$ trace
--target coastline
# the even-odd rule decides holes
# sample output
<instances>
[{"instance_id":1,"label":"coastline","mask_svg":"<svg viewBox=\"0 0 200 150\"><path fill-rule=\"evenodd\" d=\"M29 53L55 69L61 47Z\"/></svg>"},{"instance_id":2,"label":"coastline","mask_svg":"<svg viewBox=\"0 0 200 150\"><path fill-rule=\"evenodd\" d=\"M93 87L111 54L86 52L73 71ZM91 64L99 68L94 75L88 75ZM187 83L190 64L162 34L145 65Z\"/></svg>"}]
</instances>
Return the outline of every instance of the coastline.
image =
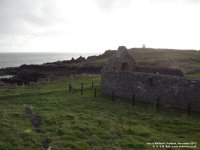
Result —
<instances>
[{"instance_id":1,"label":"coastline","mask_svg":"<svg viewBox=\"0 0 200 150\"><path fill-rule=\"evenodd\" d=\"M40 64L28 64L30 65L25 64L21 65L18 67L13 67L1 68L0 71L0 76L7 77L5 78L0 77L0 81L1 81L7 84L16 84L20 85L24 84L28 84L31 82L36 82L40 79L48 78L50 76L70 76L76 74L100 74L100 71L108 58L113 54L113 51L106 51L106 52L102 54L97 56L91 55L86 58L77 54L79 57L75 59L73 56L70 60L62 60L51 62L47 62Z\"/></svg>"},{"instance_id":2,"label":"coastline","mask_svg":"<svg viewBox=\"0 0 200 150\"><path fill-rule=\"evenodd\" d=\"M19 67L24 64L29 65L41 65L45 63L51 63L59 61L69 60L72 58L76 59L81 56L86 58L93 55L99 55L95 53L49 53L51 52L43 53L44 52L38 53L25 53L21 52L19 53L0 53L0 69L12 67Z\"/></svg>"}]
</instances>

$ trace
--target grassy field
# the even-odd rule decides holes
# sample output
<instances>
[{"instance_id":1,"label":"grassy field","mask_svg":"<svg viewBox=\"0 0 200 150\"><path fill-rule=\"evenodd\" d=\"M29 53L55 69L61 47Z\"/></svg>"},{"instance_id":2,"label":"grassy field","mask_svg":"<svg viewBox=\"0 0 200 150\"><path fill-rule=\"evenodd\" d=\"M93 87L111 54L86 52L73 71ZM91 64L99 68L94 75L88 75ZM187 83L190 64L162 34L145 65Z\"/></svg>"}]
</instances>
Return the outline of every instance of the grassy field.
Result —
<instances>
[{"instance_id":1,"label":"grassy field","mask_svg":"<svg viewBox=\"0 0 200 150\"><path fill-rule=\"evenodd\" d=\"M100 80L100 76L91 76L86 78L80 77L76 79L66 80L62 79L53 81L49 84L41 85L38 87L19 87L16 89L0 89L0 150L20 150L24 149L29 150L38 150L43 149L42 140L47 136L51 141L52 150L73 149L103 149L107 150L136 149L140 150L151 149L160 149L147 145L147 142L197 142L197 149L200 148L200 119L199 114L195 114L193 113L188 117L186 112L173 109L161 108L160 112L154 112L151 104L147 104L136 102L135 106L132 106L130 100L119 98L112 102L110 97L101 93L99 85ZM33 111L39 114L42 120L42 127L45 131L45 133L40 133L35 131L31 123L27 118L23 106L25 104L33 105ZM80 88L81 83L84 83L84 86L91 87L91 82L94 82L95 86L97 86L97 98L94 98L94 92L90 89L85 90L82 96L80 92L72 93L68 93L68 84L71 83L73 87Z\"/></svg>"},{"instance_id":2,"label":"grassy field","mask_svg":"<svg viewBox=\"0 0 200 150\"><path fill-rule=\"evenodd\" d=\"M199 51L191 50L182 50L164 49L149 49L151 48L141 49L134 48L129 50L130 54L133 56L138 64L150 66L162 66L166 67L175 68L181 69L184 73L188 73L187 72L200 67L200 53Z\"/></svg>"},{"instance_id":3,"label":"grassy field","mask_svg":"<svg viewBox=\"0 0 200 150\"><path fill-rule=\"evenodd\" d=\"M190 75L192 77L200 78L200 72L196 72Z\"/></svg>"}]
</instances>

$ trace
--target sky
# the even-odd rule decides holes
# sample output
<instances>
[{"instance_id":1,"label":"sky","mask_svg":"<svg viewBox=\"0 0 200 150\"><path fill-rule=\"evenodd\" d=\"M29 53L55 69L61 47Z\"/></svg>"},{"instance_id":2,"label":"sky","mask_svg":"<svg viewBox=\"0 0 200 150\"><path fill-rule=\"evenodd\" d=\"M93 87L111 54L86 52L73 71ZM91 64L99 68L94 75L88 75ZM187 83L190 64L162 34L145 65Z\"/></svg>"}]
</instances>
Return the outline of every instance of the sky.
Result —
<instances>
[{"instance_id":1,"label":"sky","mask_svg":"<svg viewBox=\"0 0 200 150\"><path fill-rule=\"evenodd\" d=\"M200 34L200 0L0 0L0 52L62 52L85 53L100 53L110 49L117 49L121 44L128 48L137 47L141 47L143 43L147 47L158 48L194 49L200 50L200 42L199 38Z\"/></svg>"}]
</instances>

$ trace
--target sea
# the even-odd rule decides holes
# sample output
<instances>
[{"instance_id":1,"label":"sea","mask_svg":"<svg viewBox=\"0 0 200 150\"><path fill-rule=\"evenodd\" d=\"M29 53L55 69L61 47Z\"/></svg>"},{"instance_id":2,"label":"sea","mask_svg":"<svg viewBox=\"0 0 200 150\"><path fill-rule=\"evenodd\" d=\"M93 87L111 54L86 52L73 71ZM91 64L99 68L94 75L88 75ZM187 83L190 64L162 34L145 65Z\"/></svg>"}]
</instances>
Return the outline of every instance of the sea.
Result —
<instances>
[{"instance_id":1,"label":"sea","mask_svg":"<svg viewBox=\"0 0 200 150\"><path fill-rule=\"evenodd\" d=\"M0 69L2 68L13 67L17 67L24 64L30 65L28 64L41 64L49 62L53 62L67 60L71 60L72 56L75 59L81 56L87 58L88 56L97 55L99 54L91 53L55 53L0 53ZM0 76L1 79L3 77L1 76ZM10 76L5 76L8 77Z\"/></svg>"},{"instance_id":2,"label":"sea","mask_svg":"<svg viewBox=\"0 0 200 150\"><path fill-rule=\"evenodd\" d=\"M17 67L24 64L41 64L49 62L61 61L66 60L71 60L72 56L74 58L78 58L78 57L82 56L86 58L89 56L93 55L97 55L99 54L89 53L85 53L81 54L77 53L0 53L0 68L13 67Z\"/></svg>"}]
</instances>

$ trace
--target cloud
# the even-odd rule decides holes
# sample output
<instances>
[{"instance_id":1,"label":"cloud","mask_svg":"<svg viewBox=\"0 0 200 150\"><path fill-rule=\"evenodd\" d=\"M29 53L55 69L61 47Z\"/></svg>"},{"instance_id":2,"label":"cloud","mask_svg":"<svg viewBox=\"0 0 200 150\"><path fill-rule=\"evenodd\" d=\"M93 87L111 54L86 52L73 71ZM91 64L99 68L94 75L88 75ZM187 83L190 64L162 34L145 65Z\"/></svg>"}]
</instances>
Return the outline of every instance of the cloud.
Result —
<instances>
[{"instance_id":1,"label":"cloud","mask_svg":"<svg viewBox=\"0 0 200 150\"><path fill-rule=\"evenodd\" d=\"M189 46L199 45L196 37L200 34L198 16L200 10L199 4L200 0L83 0L34 0L0 0L0 51L5 51L5 49L11 51L27 51L31 50L36 52L45 51L66 50L79 52L83 50L87 52L94 49L103 50L110 48L113 49L122 44L126 45L127 47L138 46L143 43L145 43L150 46L171 47L175 48L184 43L189 43L194 42ZM188 41L185 37L193 37L193 40ZM171 35L173 32L173 41ZM176 44L178 40L180 44Z\"/></svg>"},{"instance_id":2,"label":"cloud","mask_svg":"<svg viewBox=\"0 0 200 150\"><path fill-rule=\"evenodd\" d=\"M199 3L200 1L200 0L148 0L151 2L161 2L159 3L168 2L174 2L177 3L175 2L186 3Z\"/></svg>"},{"instance_id":3,"label":"cloud","mask_svg":"<svg viewBox=\"0 0 200 150\"><path fill-rule=\"evenodd\" d=\"M200 2L200 0L186 0L184 1L191 2Z\"/></svg>"},{"instance_id":4,"label":"cloud","mask_svg":"<svg viewBox=\"0 0 200 150\"><path fill-rule=\"evenodd\" d=\"M186 2L195 3L200 3L200 0L185 0Z\"/></svg>"},{"instance_id":5,"label":"cloud","mask_svg":"<svg viewBox=\"0 0 200 150\"><path fill-rule=\"evenodd\" d=\"M37 0L32 1L28 0L0 0L0 22L1 20L0 27L0 34L24 34L30 31L35 27L33 26L48 26L52 24L55 19L54 13L53 10L53 5L52 0L41 1Z\"/></svg>"},{"instance_id":6,"label":"cloud","mask_svg":"<svg viewBox=\"0 0 200 150\"><path fill-rule=\"evenodd\" d=\"M131 1L132 0L95 0L95 2L96 2L98 7L102 9L109 10L115 8L117 6L122 6L120 7L128 6Z\"/></svg>"}]
</instances>

